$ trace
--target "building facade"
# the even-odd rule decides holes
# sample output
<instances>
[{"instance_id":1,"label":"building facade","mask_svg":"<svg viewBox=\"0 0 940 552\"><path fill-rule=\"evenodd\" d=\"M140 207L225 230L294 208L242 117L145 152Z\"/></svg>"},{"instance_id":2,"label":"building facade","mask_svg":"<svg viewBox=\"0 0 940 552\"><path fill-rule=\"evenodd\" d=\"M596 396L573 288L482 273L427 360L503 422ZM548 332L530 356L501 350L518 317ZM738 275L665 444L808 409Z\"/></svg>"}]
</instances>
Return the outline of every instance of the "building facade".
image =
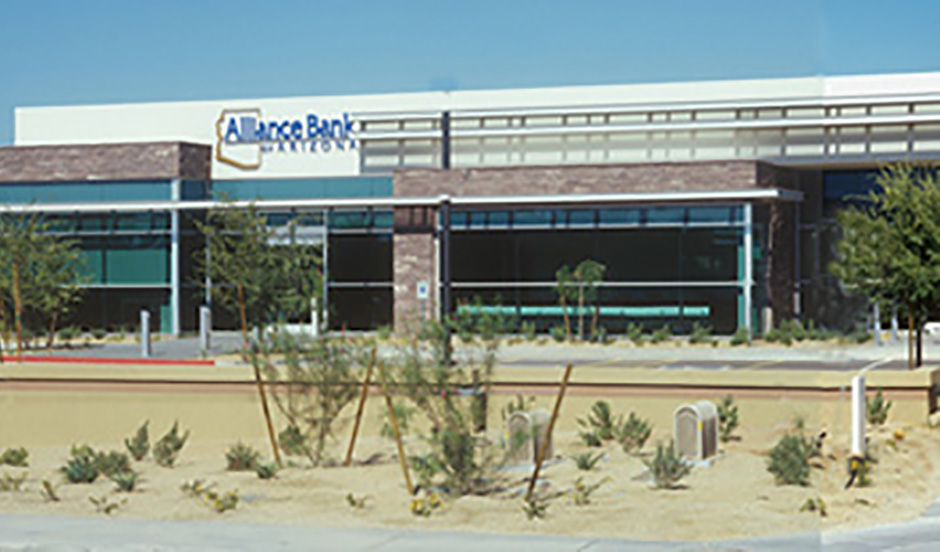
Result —
<instances>
[{"instance_id":1,"label":"building facade","mask_svg":"<svg viewBox=\"0 0 940 552\"><path fill-rule=\"evenodd\" d=\"M835 242L834 215L855 195L872 189L879 165L895 160L934 160L940 153L940 74L922 74L402 94L16 109L16 145L0 149L0 200L8 209L40 211L55 220L57 232L78 238L89 264L89 292L76 321L86 326L134 325L139 309L149 309L165 332L193 330L202 293L192 264L202 245L193 223L224 200L255 204L276 225L295 220L298 238L321 245L327 277L324 287L329 324L334 328L367 329L438 315L476 297L547 329L561 321L554 278L558 268L592 258L607 266L596 312L605 328L616 333L632 322L687 331L696 321L724 334L745 327L756 333L782 320L800 316L831 327L853 323L845 307L853 304L826 273Z\"/></svg>"}]
</instances>

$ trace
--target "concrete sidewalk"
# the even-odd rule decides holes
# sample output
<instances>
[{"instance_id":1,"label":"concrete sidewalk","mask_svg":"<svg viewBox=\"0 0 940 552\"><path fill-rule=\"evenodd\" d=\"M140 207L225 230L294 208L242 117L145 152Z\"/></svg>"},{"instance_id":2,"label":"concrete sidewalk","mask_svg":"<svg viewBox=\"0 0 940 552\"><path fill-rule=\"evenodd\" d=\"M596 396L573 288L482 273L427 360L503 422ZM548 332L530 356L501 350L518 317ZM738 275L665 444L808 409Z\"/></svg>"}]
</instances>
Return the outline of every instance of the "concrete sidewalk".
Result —
<instances>
[{"instance_id":1,"label":"concrete sidewalk","mask_svg":"<svg viewBox=\"0 0 940 552\"><path fill-rule=\"evenodd\" d=\"M775 538L705 543L671 542L652 542L539 535L510 535L440 531L400 531L381 529L335 529L272 525L240 524L225 522L176 522L81 518L2 515L0 519L0 552L129 552L316 551L359 552L467 551L508 552L535 550L542 552L603 552L626 551L652 552L810 552L821 550L819 535L791 536Z\"/></svg>"}]
</instances>

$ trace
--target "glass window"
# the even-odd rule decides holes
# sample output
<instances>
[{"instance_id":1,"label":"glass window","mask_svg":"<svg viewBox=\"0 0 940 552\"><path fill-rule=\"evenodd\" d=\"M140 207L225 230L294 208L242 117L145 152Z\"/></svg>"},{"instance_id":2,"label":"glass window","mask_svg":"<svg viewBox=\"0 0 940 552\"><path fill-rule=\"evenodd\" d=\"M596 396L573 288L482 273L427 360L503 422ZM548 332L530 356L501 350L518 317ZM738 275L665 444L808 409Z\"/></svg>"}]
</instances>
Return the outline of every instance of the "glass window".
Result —
<instances>
[{"instance_id":1,"label":"glass window","mask_svg":"<svg viewBox=\"0 0 940 552\"><path fill-rule=\"evenodd\" d=\"M646 222L650 224L681 224L685 222L685 209L678 207L653 207L646 209Z\"/></svg>"},{"instance_id":2,"label":"glass window","mask_svg":"<svg viewBox=\"0 0 940 552\"><path fill-rule=\"evenodd\" d=\"M55 183L8 183L0 184L0 202L21 204L36 203L79 203L102 202L147 201L171 200L170 182L166 181L129 181L127 182L77 182Z\"/></svg>"},{"instance_id":3,"label":"glass window","mask_svg":"<svg viewBox=\"0 0 940 552\"><path fill-rule=\"evenodd\" d=\"M601 209L599 212L599 220L600 224L634 225L639 224L641 213L639 209Z\"/></svg>"},{"instance_id":4,"label":"glass window","mask_svg":"<svg viewBox=\"0 0 940 552\"><path fill-rule=\"evenodd\" d=\"M217 180L212 182L212 197L217 198L227 196L231 199L253 200L258 199L301 199L355 197L388 197L392 195L392 177L384 176L364 177L261 180L231 180L227 181Z\"/></svg>"},{"instance_id":5,"label":"glass window","mask_svg":"<svg viewBox=\"0 0 940 552\"><path fill-rule=\"evenodd\" d=\"M548 226L552 224L553 220L553 211L549 210L520 210L514 212L513 221L513 226Z\"/></svg>"},{"instance_id":6,"label":"glass window","mask_svg":"<svg viewBox=\"0 0 940 552\"><path fill-rule=\"evenodd\" d=\"M732 207L726 206L697 206L688 208L688 223L729 223L733 221L735 213Z\"/></svg>"}]
</instances>

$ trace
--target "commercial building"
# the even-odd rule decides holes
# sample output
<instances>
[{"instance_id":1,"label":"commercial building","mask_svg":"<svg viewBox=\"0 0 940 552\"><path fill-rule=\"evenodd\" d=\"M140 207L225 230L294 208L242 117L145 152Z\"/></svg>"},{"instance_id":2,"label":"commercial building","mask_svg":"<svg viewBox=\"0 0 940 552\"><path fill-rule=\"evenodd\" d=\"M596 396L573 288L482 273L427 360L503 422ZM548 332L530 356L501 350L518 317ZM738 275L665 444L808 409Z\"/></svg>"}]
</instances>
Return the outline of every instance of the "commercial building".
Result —
<instances>
[{"instance_id":1,"label":"commercial building","mask_svg":"<svg viewBox=\"0 0 940 552\"><path fill-rule=\"evenodd\" d=\"M758 332L777 321L797 316L832 325L851 323L846 300L826 274L834 243L833 216L852 196L873 187L872 175L884 161L934 159L940 154L940 73L507 90L33 108L17 108L15 146L0 149L0 201L10 209L41 211L55 219L57 231L79 238L88 261L90 289L77 320L86 326L134 325L139 309L148 308L168 333L193 329L201 296L192 261L202 244L192 222L225 198L254 203L276 224L297 220L296 239L321 244L327 270L325 293L332 328L368 329L441 312L477 295L545 328L560 322L554 283L556 269L590 258L608 267L600 292L600 323L615 333L632 321L654 326L670 323L680 332L698 321L726 334L744 326Z\"/></svg>"}]
</instances>

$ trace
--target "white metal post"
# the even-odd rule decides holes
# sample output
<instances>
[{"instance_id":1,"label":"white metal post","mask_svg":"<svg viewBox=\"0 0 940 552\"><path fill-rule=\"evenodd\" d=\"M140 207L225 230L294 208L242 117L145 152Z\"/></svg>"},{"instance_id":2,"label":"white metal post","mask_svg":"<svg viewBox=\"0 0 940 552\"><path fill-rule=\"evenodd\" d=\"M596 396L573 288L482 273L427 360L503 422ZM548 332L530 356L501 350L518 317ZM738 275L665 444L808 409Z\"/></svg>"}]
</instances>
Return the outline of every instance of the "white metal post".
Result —
<instances>
[{"instance_id":1,"label":"white metal post","mask_svg":"<svg viewBox=\"0 0 940 552\"><path fill-rule=\"evenodd\" d=\"M211 344L211 309L207 306L200 306L199 311L200 348L204 356L208 354Z\"/></svg>"},{"instance_id":2,"label":"white metal post","mask_svg":"<svg viewBox=\"0 0 940 552\"><path fill-rule=\"evenodd\" d=\"M753 207L751 203L746 203L743 205L744 225L744 251L745 259L744 264L743 299L743 306L745 322L745 326L747 330L748 342L750 342L753 336L752 296L753 282Z\"/></svg>"},{"instance_id":3,"label":"white metal post","mask_svg":"<svg viewBox=\"0 0 940 552\"><path fill-rule=\"evenodd\" d=\"M171 293L170 297L171 325L171 334L177 337L180 333L181 288L180 281L180 211L175 209L170 212L171 225L170 232L171 236L170 247L170 281ZM171 181L171 200L175 202L181 201L181 182L178 178Z\"/></svg>"},{"instance_id":4,"label":"white metal post","mask_svg":"<svg viewBox=\"0 0 940 552\"><path fill-rule=\"evenodd\" d=\"M853 456L864 457L866 452L865 440L866 422L866 388L865 377L862 375L858 375L852 378L852 418L851 453Z\"/></svg>"},{"instance_id":5,"label":"white metal post","mask_svg":"<svg viewBox=\"0 0 940 552\"><path fill-rule=\"evenodd\" d=\"M146 310L140 310L140 331L141 353L141 358L148 358L151 356L150 321L150 313Z\"/></svg>"}]
</instances>

